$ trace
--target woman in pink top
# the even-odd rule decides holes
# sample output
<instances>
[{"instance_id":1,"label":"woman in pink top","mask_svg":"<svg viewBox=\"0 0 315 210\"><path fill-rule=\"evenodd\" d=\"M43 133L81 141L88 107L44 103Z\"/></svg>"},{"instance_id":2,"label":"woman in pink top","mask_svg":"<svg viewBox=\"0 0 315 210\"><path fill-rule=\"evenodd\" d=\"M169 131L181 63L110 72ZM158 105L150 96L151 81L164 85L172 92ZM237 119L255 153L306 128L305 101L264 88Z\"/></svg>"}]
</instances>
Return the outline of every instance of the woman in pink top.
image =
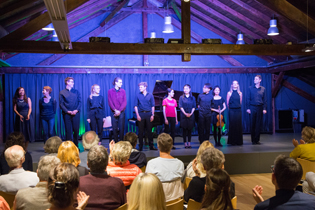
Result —
<instances>
[{"instance_id":1,"label":"woman in pink top","mask_svg":"<svg viewBox=\"0 0 315 210\"><path fill-rule=\"evenodd\" d=\"M169 131L169 127L171 124L171 136L173 140L173 145L172 149L177 149L174 147L175 137L175 124L178 124L176 108L177 107L177 103L175 99L173 99L174 95L174 90L170 88L167 89L168 93L168 96L164 99L162 104L163 106L163 113L165 121L165 133L168 133Z\"/></svg>"}]
</instances>

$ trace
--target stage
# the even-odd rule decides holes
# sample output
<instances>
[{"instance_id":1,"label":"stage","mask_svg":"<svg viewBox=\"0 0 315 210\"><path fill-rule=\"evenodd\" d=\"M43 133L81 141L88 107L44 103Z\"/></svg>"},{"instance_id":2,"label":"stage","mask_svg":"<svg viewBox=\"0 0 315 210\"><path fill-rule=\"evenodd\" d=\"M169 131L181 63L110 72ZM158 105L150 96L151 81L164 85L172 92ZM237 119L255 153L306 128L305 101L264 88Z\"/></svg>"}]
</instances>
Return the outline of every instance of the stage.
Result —
<instances>
[{"instance_id":1,"label":"stage","mask_svg":"<svg viewBox=\"0 0 315 210\"><path fill-rule=\"evenodd\" d=\"M250 134L243 135L244 143L242 146L234 146L226 145L223 139L227 142L227 136L223 136L221 140L223 147L216 147L225 154L226 161L225 164L225 169L231 174L240 174L263 173L269 173L274 160L277 155L282 154L289 155L293 149L292 140L294 138L298 140L302 137L300 133L278 133L274 134L261 134L261 145L251 145ZM183 144L182 137L179 136L175 138L175 146L177 149L171 151L171 155L183 161L187 165L191 160L195 158L199 145L198 136L193 136L192 139L191 149L185 149ZM34 166L34 171L37 167L40 156L45 155L43 147L44 143L42 142L29 143L28 150L32 155ZM152 151L148 150L148 147L145 147L143 152L146 154L148 160L159 156L159 151ZM86 163L86 151L80 155L82 164ZM108 148L109 140L103 138L102 145ZM212 135L210 141L214 144ZM3 145L1 145L1 152L3 149ZM156 146L156 139L153 140Z\"/></svg>"}]
</instances>

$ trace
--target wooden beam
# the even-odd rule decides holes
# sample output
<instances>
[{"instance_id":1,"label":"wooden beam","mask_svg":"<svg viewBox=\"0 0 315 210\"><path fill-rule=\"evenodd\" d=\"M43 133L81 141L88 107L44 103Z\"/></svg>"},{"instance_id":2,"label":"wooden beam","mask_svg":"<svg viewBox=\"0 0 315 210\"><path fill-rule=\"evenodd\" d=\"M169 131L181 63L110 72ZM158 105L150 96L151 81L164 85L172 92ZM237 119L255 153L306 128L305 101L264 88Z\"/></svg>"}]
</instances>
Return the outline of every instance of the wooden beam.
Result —
<instances>
[{"instance_id":1,"label":"wooden beam","mask_svg":"<svg viewBox=\"0 0 315 210\"><path fill-rule=\"evenodd\" d=\"M301 96L310 101L314 103L315 103L315 97L307 92L295 86L289 82L285 80L283 80L282 85L287 88Z\"/></svg>"},{"instance_id":2,"label":"wooden beam","mask_svg":"<svg viewBox=\"0 0 315 210\"><path fill-rule=\"evenodd\" d=\"M110 21L118 11L122 8L127 4L128 4L129 0L123 0L123 2L112 11L105 19L105 20L100 23L100 26L103 27L104 27L104 25Z\"/></svg>"},{"instance_id":3,"label":"wooden beam","mask_svg":"<svg viewBox=\"0 0 315 210\"><path fill-rule=\"evenodd\" d=\"M124 43L97 43L73 42L73 50L67 51L67 54L138 54L161 55L180 55L184 54L205 55L315 55L315 52L306 53L301 50L305 48L305 45L243 45L221 44L146 44ZM7 52L41 53L49 53L64 54L63 50L58 48L58 43L38 41L15 41L13 42L0 42L0 51ZM104 30L96 29L78 41L88 41L88 37L101 33Z\"/></svg>"},{"instance_id":4,"label":"wooden beam","mask_svg":"<svg viewBox=\"0 0 315 210\"><path fill-rule=\"evenodd\" d=\"M190 44L191 42L191 20L190 5L190 1L184 1L182 0L181 3L181 37L183 40L185 45L186 44ZM190 61L191 59L191 55L188 53L184 53L182 56L182 60L183 62Z\"/></svg>"},{"instance_id":5,"label":"wooden beam","mask_svg":"<svg viewBox=\"0 0 315 210\"><path fill-rule=\"evenodd\" d=\"M309 17L304 13L300 10L298 9L287 1L285 0L267 0L275 9L284 16L286 17L296 24L305 29L309 28L308 29L308 30L311 34L315 35L315 20ZM261 2L263 1L265 2L266 0L257 0ZM308 26L307 23L307 19L308 21Z\"/></svg>"},{"instance_id":6,"label":"wooden beam","mask_svg":"<svg viewBox=\"0 0 315 210\"><path fill-rule=\"evenodd\" d=\"M282 80L283 80L284 74L286 72L282 71L284 72L280 72L280 73L276 80L274 87L272 89L272 98L275 98L280 88ZM274 81L271 82L274 83Z\"/></svg>"},{"instance_id":7,"label":"wooden beam","mask_svg":"<svg viewBox=\"0 0 315 210\"><path fill-rule=\"evenodd\" d=\"M46 11L45 13L34 19L15 31L4 37L0 39L0 41L20 40L22 40L28 37L36 32L45 26L52 22L51 21L48 13ZM78 7L84 3L89 0L65 0L66 8L67 13L68 13Z\"/></svg>"},{"instance_id":8,"label":"wooden beam","mask_svg":"<svg viewBox=\"0 0 315 210\"><path fill-rule=\"evenodd\" d=\"M0 9L0 20L6 19L7 18L18 13L22 12L22 11L34 6L35 5L39 4L43 2L42 0L24 0L22 1L17 2L14 4L12 4L2 9Z\"/></svg>"},{"instance_id":9,"label":"wooden beam","mask_svg":"<svg viewBox=\"0 0 315 210\"><path fill-rule=\"evenodd\" d=\"M269 70L270 73L275 73L284 71L288 71L297 69L301 69L313 67L315 66L315 60L311 60L309 61L299 62L295 63L282 65L283 66L270 67Z\"/></svg>"},{"instance_id":10,"label":"wooden beam","mask_svg":"<svg viewBox=\"0 0 315 210\"><path fill-rule=\"evenodd\" d=\"M308 85L312 85L310 86L315 87L315 77L313 76L309 76L311 75L304 74L304 72L301 72L300 74L296 76L296 78L308 84Z\"/></svg>"}]
</instances>

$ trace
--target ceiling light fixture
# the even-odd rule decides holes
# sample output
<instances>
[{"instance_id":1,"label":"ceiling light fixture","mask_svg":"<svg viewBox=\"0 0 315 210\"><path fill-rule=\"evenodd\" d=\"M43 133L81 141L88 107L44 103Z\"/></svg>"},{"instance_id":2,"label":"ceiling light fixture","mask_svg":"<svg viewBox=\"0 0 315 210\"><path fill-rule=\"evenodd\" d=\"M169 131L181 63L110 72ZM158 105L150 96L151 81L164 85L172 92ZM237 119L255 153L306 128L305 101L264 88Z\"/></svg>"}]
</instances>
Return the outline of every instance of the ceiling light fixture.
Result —
<instances>
[{"instance_id":1,"label":"ceiling light fixture","mask_svg":"<svg viewBox=\"0 0 315 210\"><path fill-rule=\"evenodd\" d=\"M279 31L277 27L277 20L273 18L273 19L270 20L270 29L269 27L267 35L270 36L274 36L279 35Z\"/></svg>"},{"instance_id":2,"label":"ceiling light fixture","mask_svg":"<svg viewBox=\"0 0 315 210\"><path fill-rule=\"evenodd\" d=\"M49 31L54 31L54 28L52 23L50 23L50 24L43 28L42 29L42 30Z\"/></svg>"},{"instance_id":3,"label":"ceiling light fixture","mask_svg":"<svg viewBox=\"0 0 315 210\"><path fill-rule=\"evenodd\" d=\"M236 43L236 44L241 45L245 44L244 40L243 39L243 35L241 32L237 35L237 39L238 39Z\"/></svg>"},{"instance_id":4,"label":"ceiling light fixture","mask_svg":"<svg viewBox=\"0 0 315 210\"><path fill-rule=\"evenodd\" d=\"M171 18L170 16L166 16L165 19L164 28L163 33L172 33L174 32L173 25L171 23Z\"/></svg>"}]
</instances>

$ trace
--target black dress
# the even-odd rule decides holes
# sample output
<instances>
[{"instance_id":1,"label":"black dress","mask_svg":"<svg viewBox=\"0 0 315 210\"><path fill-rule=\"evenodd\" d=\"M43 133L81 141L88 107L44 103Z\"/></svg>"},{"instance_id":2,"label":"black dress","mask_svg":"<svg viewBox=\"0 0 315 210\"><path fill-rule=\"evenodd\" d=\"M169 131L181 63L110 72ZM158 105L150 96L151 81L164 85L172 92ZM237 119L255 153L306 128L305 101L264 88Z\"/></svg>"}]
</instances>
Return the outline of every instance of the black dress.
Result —
<instances>
[{"instance_id":1,"label":"black dress","mask_svg":"<svg viewBox=\"0 0 315 210\"><path fill-rule=\"evenodd\" d=\"M220 142L221 136L221 131L220 127L216 126L216 125L218 121L217 117L218 113L213 111L212 114L212 124L214 129L213 132L214 136L215 144L221 146ZM211 101L211 108L215 109L219 109L219 105L221 110L223 109L223 105L225 102L224 98L222 96L221 99L217 100L214 99L214 97ZM223 116L223 112L221 112L222 117ZM224 123L224 118L222 120Z\"/></svg>"},{"instance_id":2,"label":"black dress","mask_svg":"<svg viewBox=\"0 0 315 210\"><path fill-rule=\"evenodd\" d=\"M240 96L237 91L238 90L233 90L229 102L229 125L228 140L228 144L235 145L241 145L243 144L242 125L242 113L240 100Z\"/></svg>"},{"instance_id":3,"label":"black dress","mask_svg":"<svg viewBox=\"0 0 315 210\"><path fill-rule=\"evenodd\" d=\"M183 108L186 113L191 113L192 109L195 108L196 108L196 102L195 97L191 95L187 98L186 96L181 96L179 100L179 108ZM180 113L180 126L185 129L191 130L194 127L195 123L195 118L193 113L190 117L186 117L181 111Z\"/></svg>"},{"instance_id":4,"label":"black dress","mask_svg":"<svg viewBox=\"0 0 315 210\"><path fill-rule=\"evenodd\" d=\"M31 114L29 120L26 120L28 115L29 107L28 102L26 102L23 100L17 99L16 108L17 112L24 117L23 120L23 122L21 121L19 116L17 114L15 120L15 124L14 131L18 131L22 133L23 133L24 137L25 137L25 141L31 141L33 140L32 135L31 122L30 124L31 118Z\"/></svg>"}]
</instances>

